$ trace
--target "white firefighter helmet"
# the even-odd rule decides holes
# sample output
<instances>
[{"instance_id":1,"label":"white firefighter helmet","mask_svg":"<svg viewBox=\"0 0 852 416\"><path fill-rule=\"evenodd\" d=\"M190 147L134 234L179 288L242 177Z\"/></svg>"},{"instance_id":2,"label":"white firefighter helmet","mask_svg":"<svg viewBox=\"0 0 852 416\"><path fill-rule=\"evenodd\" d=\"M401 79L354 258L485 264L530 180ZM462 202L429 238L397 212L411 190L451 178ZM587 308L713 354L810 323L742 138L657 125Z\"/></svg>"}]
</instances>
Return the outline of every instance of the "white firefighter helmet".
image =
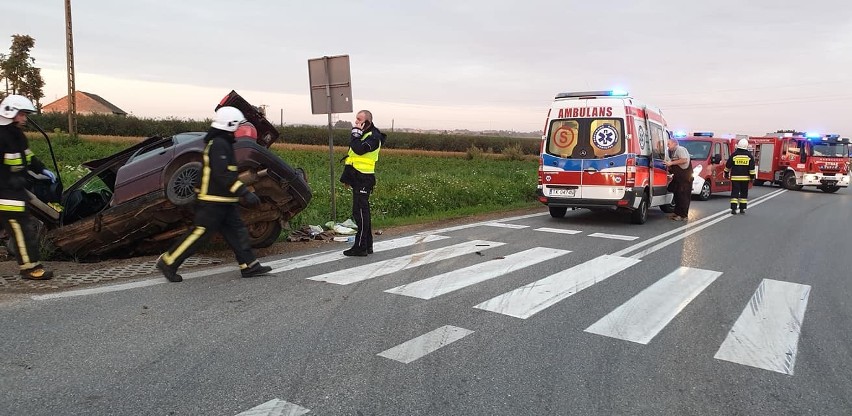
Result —
<instances>
[{"instance_id":1,"label":"white firefighter helmet","mask_svg":"<svg viewBox=\"0 0 852 416\"><path fill-rule=\"evenodd\" d=\"M736 148L746 150L748 149L748 144L749 146L748 140L744 138L743 138L739 140L736 146Z\"/></svg>"},{"instance_id":2,"label":"white firefighter helmet","mask_svg":"<svg viewBox=\"0 0 852 416\"><path fill-rule=\"evenodd\" d=\"M234 132L239 126L241 122L245 121L245 118L242 112L236 108L230 106L226 106L218 109L214 118L211 124L211 127L230 132Z\"/></svg>"},{"instance_id":3,"label":"white firefighter helmet","mask_svg":"<svg viewBox=\"0 0 852 416\"><path fill-rule=\"evenodd\" d=\"M6 97L0 103L0 125L6 125L11 124L12 120L16 117L19 111L23 111L27 113L31 113L36 112L36 109L32 102L27 98L23 96L14 94Z\"/></svg>"}]
</instances>

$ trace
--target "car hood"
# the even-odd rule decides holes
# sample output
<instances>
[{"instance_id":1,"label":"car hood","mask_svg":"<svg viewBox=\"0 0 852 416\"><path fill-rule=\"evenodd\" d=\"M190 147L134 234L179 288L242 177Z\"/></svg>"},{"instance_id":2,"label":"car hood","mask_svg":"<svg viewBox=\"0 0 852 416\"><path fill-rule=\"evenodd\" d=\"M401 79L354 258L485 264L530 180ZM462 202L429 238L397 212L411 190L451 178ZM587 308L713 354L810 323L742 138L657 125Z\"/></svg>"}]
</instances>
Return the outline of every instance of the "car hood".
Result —
<instances>
[{"instance_id":1,"label":"car hood","mask_svg":"<svg viewBox=\"0 0 852 416\"><path fill-rule=\"evenodd\" d=\"M278 140L280 134L276 128L265 117L257 108L246 101L246 100L233 90L229 94L224 97L216 107L217 110L224 106L231 106L236 108L242 112L248 121L252 123L257 130L257 143L267 148L271 147L272 144Z\"/></svg>"}]
</instances>

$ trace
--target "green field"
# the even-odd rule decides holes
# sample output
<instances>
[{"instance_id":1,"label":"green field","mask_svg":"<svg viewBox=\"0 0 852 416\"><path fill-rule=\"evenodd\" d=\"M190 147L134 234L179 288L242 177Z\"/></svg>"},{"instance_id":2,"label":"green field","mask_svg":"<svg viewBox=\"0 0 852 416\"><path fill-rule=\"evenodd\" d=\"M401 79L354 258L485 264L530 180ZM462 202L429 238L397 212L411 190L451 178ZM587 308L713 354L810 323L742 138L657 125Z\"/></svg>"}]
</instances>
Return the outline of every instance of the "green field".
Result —
<instances>
[{"instance_id":1,"label":"green field","mask_svg":"<svg viewBox=\"0 0 852 416\"><path fill-rule=\"evenodd\" d=\"M377 168L377 185L371 199L374 228L413 224L489 212L537 206L535 198L537 162L532 157L525 160L510 160L499 155L492 157L477 157L469 161L462 155L433 156L386 151L382 153ZM320 148L309 150L286 150L274 146L273 150L293 167L301 167L306 171L313 194L313 200L306 210L291 220L291 228L296 229L304 225L321 225L331 220L330 178L328 150ZM65 187L69 186L87 172L80 165L86 161L103 157L129 146L137 140L131 138L106 141L83 139L73 143L61 135L51 139ZM344 166L337 161L344 155L345 147L336 147L335 165L336 221L341 222L348 218L351 210L351 191L346 190L337 180ZM39 136L30 135L31 147L38 157L53 169L45 140Z\"/></svg>"}]
</instances>

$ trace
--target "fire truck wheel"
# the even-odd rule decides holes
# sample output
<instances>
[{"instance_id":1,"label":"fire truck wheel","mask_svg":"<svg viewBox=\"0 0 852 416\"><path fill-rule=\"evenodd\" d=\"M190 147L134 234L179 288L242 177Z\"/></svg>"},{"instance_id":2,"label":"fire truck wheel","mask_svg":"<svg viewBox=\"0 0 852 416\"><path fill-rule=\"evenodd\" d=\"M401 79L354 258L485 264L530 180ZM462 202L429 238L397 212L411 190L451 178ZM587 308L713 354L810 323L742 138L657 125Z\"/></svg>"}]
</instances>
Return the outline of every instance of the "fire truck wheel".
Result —
<instances>
[{"instance_id":1,"label":"fire truck wheel","mask_svg":"<svg viewBox=\"0 0 852 416\"><path fill-rule=\"evenodd\" d=\"M796 184L796 178L794 172L787 172L784 176L782 182L785 189L792 190L801 190L802 186Z\"/></svg>"},{"instance_id":2,"label":"fire truck wheel","mask_svg":"<svg viewBox=\"0 0 852 416\"><path fill-rule=\"evenodd\" d=\"M756 186L763 186L765 182L766 181L761 180L754 180L753 183Z\"/></svg>"},{"instance_id":3,"label":"fire truck wheel","mask_svg":"<svg viewBox=\"0 0 852 416\"><path fill-rule=\"evenodd\" d=\"M827 193L832 193L837 192L840 188L840 186L825 186L820 188L823 191Z\"/></svg>"},{"instance_id":4,"label":"fire truck wheel","mask_svg":"<svg viewBox=\"0 0 852 416\"><path fill-rule=\"evenodd\" d=\"M706 201L710 198L711 194L711 185L709 181L710 180L705 180L700 192L698 195L698 199L701 201Z\"/></svg>"},{"instance_id":5,"label":"fire truck wheel","mask_svg":"<svg viewBox=\"0 0 852 416\"><path fill-rule=\"evenodd\" d=\"M649 204L649 199L646 191L643 195L638 208L634 210L631 214L631 222L635 224L643 224L647 221Z\"/></svg>"},{"instance_id":6,"label":"fire truck wheel","mask_svg":"<svg viewBox=\"0 0 852 416\"><path fill-rule=\"evenodd\" d=\"M549 210L551 217L556 218L563 218L565 215L567 211L567 207L549 207Z\"/></svg>"}]
</instances>

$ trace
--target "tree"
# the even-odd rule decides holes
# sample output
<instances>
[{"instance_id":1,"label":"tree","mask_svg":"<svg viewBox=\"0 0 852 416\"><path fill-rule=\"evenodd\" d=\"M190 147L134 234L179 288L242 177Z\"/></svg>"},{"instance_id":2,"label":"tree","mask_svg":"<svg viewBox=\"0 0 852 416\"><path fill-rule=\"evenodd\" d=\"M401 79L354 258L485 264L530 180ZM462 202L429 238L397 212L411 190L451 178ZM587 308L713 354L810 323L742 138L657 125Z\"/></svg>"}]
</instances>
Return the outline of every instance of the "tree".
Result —
<instances>
[{"instance_id":1,"label":"tree","mask_svg":"<svg viewBox=\"0 0 852 416\"><path fill-rule=\"evenodd\" d=\"M339 120L334 123L334 128L343 129L351 129L353 126L351 122L343 120Z\"/></svg>"},{"instance_id":2,"label":"tree","mask_svg":"<svg viewBox=\"0 0 852 416\"><path fill-rule=\"evenodd\" d=\"M40 99L44 97L43 88L45 83L40 73L41 69L34 66L36 60L30 56L30 50L35 46L35 40L29 35L17 35L12 35L12 44L8 55L0 54L0 77L4 82L5 92L3 96L10 94L18 94L23 95L33 100L37 108L41 108Z\"/></svg>"}]
</instances>

